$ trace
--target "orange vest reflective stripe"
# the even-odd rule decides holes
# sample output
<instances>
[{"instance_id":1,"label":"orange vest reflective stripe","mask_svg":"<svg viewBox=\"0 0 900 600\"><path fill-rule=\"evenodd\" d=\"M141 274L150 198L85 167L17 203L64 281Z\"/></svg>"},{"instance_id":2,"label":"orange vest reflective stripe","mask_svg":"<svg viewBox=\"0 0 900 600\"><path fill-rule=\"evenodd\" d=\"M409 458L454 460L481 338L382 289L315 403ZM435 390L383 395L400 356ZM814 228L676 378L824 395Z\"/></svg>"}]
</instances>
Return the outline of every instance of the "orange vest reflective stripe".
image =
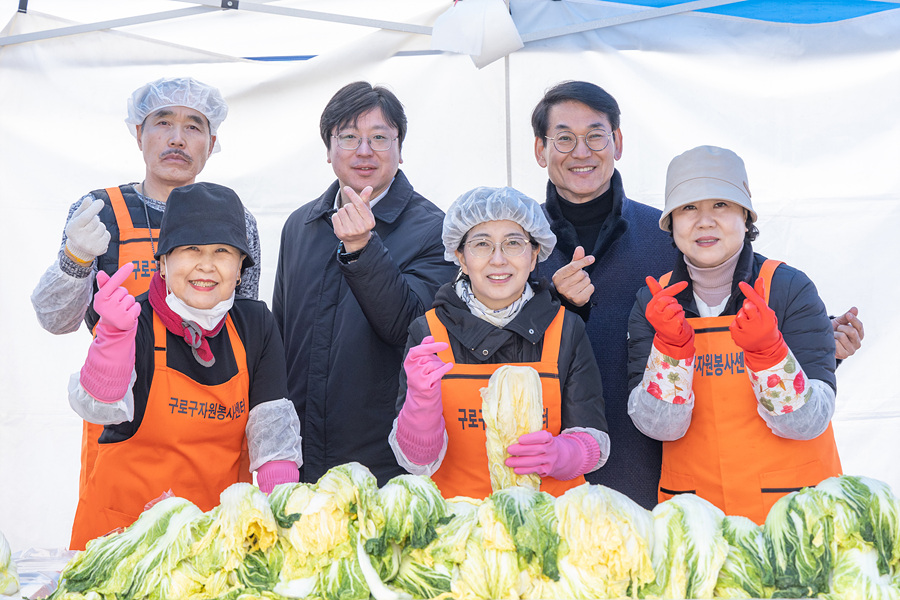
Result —
<instances>
[{"instance_id":1,"label":"orange vest reflective stripe","mask_svg":"<svg viewBox=\"0 0 900 600\"><path fill-rule=\"evenodd\" d=\"M135 263L134 274L122 284L134 297L148 291L152 275L157 269L157 263L153 256L155 245L159 235L159 229L135 228L123 196L119 187L105 188L119 228L118 253L118 269L129 262ZM103 430L103 426L84 421L81 450L81 469L79 483L79 493L84 490L98 452L98 439Z\"/></svg>"},{"instance_id":2,"label":"orange vest reflective stripe","mask_svg":"<svg viewBox=\"0 0 900 600\"><path fill-rule=\"evenodd\" d=\"M239 471L249 409L249 378L245 350L229 314L226 318L226 328L239 372L228 381L214 386L201 385L166 364L166 328L154 313L155 369L143 419L138 429L130 439L120 442L100 445L93 471L79 500L69 549L82 550L88 541L135 522L148 503L169 491L194 503L205 512L219 504L219 495L228 486L239 481Z\"/></svg>"},{"instance_id":3,"label":"orange vest reflective stripe","mask_svg":"<svg viewBox=\"0 0 900 600\"><path fill-rule=\"evenodd\" d=\"M690 427L682 439L663 443L663 458L659 489L659 502L664 501L679 493L694 493L708 500L729 515L747 516L758 524L763 523L772 505L786 493L817 484L828 477L840 475L842 471L831 425L814 440L790 440L776 436L757 413L757 401L744 366L743 351L732 340L729 329L735 315L688 319L695 332L695 350L693 383L694 405ZM768 304L772 276L780 261L766 260L759 274L765 282ZM668 284L670 273L659 280L663 286Z\"/></svg>"},{"instance_id":4,"label":"orange vest reflective stripe","mask_svg":"<svg viewBox=\"0 0 900 600\"><path fill-rule=\"evenodd\" d=\"M445 497L466 496L481 499L492 494L486 449L486 436L481 415L482 400L480 390L488 385L490 376L504 364L458 364L450 347L437 355L445 362L452 362L456 365L441 381L443 412L448 439L447 451L441 466L432 477ZM544 428L557 436L561 430L561 394L558 370L558 361L564 312L562 307L544 334L541 361L515 364L534 367L541 376ZM571 480L563 481L543 477L540 489L557 496L569 489L585 482L584 476L580 476ZM433 309L425 313L430 332L436 341L449 343L448 333Z\"/></svg>"}]
</instances>

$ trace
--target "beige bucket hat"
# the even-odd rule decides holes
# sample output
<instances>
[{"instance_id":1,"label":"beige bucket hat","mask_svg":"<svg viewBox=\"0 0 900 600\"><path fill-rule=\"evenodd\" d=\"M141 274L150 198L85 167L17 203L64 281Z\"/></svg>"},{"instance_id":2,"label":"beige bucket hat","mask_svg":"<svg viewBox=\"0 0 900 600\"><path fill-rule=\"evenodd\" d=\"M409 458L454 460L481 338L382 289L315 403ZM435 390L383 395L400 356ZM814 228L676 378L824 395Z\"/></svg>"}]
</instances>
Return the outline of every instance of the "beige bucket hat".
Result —
<instances>
[{"instance_id":1,"label":"beige bucket hat","mask_svg":"<svg viewBox=\"0 0 900 600\"><path fill-rule=\"evenodd\" d=\"M660 229L671 232L671 220L669 216L675 209L691 203L709 199L721 199L736 203L749 211L754 223L757 219L757 215L752 205L746 169L741 158L731 150L712 146L700 146L687 151L671 160L667 171L665 197L665 207L659 222Z\"/></svg>"}]
</instances>

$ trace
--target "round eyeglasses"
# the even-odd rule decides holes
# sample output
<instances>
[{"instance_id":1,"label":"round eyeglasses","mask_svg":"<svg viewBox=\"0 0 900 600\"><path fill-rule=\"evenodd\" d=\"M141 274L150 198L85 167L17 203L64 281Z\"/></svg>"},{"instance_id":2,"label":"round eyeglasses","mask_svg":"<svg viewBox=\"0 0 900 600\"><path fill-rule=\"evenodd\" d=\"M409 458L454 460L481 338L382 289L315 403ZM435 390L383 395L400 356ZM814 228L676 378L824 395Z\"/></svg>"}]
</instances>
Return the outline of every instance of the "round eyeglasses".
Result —
<instances>
[{"instance_id":1,"label":"round eyeglasses","mask_svg":"<svg viewBox=\"0 0 900 600\"><path fill-rule=\"evenodd\" d=\"M363 137L356 134L346 133L347 134L332 135L337 141L339 147L345 150L357 150L360 146L364 138L371 149L375 151L385 151L390 149L393 141L399 138L390 138L382 134L377 134L371 137Z\"/></svg>"},{"instance_id":2,"label":"round eyeglasses","mask_svg":"<svg viewBox=\"0 0 900 600\"><path fill-rule=\"evenodd\" d=\"M593 151L599 152L605 149L608 145L609 141L613 134L609 133L603 129L594 129L583 135L577 135L570 131L561 131L555 137L545 136L548 139L552 141L555 148L561 153L571 153L576 147L578 138L583 138L588 148Z\"/></svg>"},{"instance_id":3,"label":"round eyeglasses","mask_svg":"<svg viewBox=\"0 0 900 600\"><path fill-rule=\"evenodd\" d=\"M523 255L528 248L533 244L525 238L514 237L516 238L507 238L498 244L488 239L476 239L468 241L465 244L471 254L478 258L486 258L493 255L498 245L505 256L510 257L515 257Z\"/></svg>"}]
</instances>

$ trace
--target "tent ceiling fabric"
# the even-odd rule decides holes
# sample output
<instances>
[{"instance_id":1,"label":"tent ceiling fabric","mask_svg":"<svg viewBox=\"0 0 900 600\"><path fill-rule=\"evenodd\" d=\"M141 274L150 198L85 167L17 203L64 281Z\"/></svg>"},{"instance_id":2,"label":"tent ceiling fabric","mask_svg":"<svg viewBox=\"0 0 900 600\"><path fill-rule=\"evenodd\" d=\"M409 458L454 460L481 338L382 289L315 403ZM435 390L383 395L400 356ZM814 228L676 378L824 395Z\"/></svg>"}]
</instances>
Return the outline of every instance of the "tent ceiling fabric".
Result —
<instances>
[{"instance_id":1,"label":"tent ceiling fabric","mask_svg":"<svg viewBox=\"0 0 900 600\"><path fill-rule=\"evenodd\" d=\"M622 106L623 157L617 164L630 198L661 207L666 167L672 157L698 144L714 144L735 149L747 165L761 232L755 248L808 272L832 314L858 304L868 332L862 351L839 367L835 429L846 472L882 478L900 492L900 466L891 452L900 423L900 389L883 381L880 374L892 372L900 318L891 300L900 293L895 262L900 253L900 115L900 12L892 2L795 2L807 15L846 14L850 17L820 24L760 20L736 13L777 3L743 2L637 21L634 15L678 3L511 0L512 17L521 37L618 17L620 24L528 42L523 48L478 70L468 55L432 52L428 34L244 10L221 10L178 0L29 0L27 13L16 13L18 0L0 0L0 21L10 20L0 37L192 9L200 14L0 46L0 235L8 255L0 299L0 338L7 342L0 377L0 527L14 549L65 547L76 500L80 422L66 403L68 376L79 369L90 339L86 330L55 337L39 328L28 297L41 274L56 257L67 208L88 190L141 179L142 158L125 126L125 100L137 86L163 76L190 75L221 88L231 110L220 130L221 151L210 159L200 179L234 187L258 220L262 245L261 299L271 299L281 227L291 210L319 195L334 178L317 129L322 107L339 87L358 78L389 86L404 103L410 123L401 165L417 189L443 208L473 186L512 184L534 198L543 198L547 173L535 163L530 112L546 88L564 79L589 79L609 90ZM253 0L256 5L430 28L452 5L451 0ZM285 62L248 60L244 57L298 57L315 58Z\"/></svg>"}]
</instances>

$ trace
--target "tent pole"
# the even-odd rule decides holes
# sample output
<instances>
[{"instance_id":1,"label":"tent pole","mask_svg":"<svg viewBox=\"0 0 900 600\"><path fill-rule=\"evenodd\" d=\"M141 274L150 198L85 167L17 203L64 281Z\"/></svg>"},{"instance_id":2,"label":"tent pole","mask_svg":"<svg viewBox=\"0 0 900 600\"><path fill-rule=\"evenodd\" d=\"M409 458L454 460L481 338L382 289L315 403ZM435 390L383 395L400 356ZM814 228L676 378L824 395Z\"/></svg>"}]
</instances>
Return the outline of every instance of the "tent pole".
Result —
<instances>
[{"instance_id":1,"label":"tent pole","mask_svg":"<svg viewBox=\"0 0 900 600\"><path fill-rule=\"evenodd\" d=\"M508 54L504 58L505 95L506 126L506 164L507 186L513 187L512 178L511 135L511 121L510 78L510 59Z\"/></svg>"},{"instance_id":2,"label":"tent pole","mask_svg":"<svg viewBox=\"0 0 900 600\"><path fill-rule=\"evenodd\" d=\"M506 113L505 125L506 131L506 164L507 186L513 188L512 179L511 135L511 111L510 88L510 61L509 54L505 54L504 59L505 109ZM505 0L507 7L508 12L510 0Z\"/></svg>"},{"instance_id":3,"label":"tent pole","mask_svg":"<svg viewBox=\"0 0 900 600\"><path fill-rule=\"evenodd\" d=\"M27 6L28 0L19 0L18 12L23 13L27 13Z\"/></svg>"}]
</instances>

